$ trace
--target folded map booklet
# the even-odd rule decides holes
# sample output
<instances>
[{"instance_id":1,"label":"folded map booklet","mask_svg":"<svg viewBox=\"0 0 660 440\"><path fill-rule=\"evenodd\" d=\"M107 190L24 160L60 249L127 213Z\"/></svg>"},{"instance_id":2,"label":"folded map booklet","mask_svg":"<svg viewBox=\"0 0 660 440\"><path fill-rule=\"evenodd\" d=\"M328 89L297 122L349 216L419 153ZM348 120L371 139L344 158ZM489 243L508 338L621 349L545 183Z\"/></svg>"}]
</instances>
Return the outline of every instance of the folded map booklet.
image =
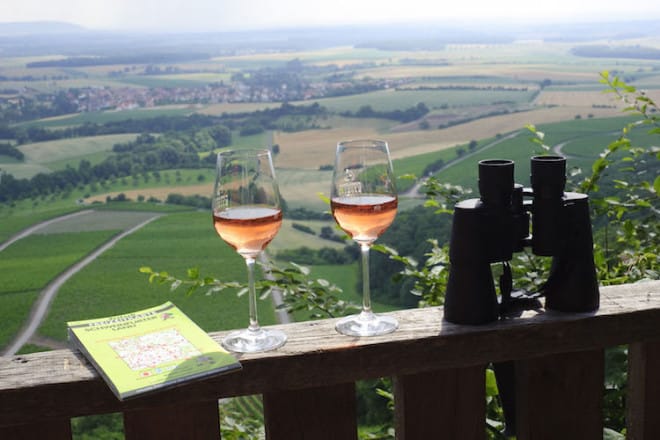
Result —
<instances>
[{"instance_id":1,"label":"folded map booklet","mask_svg":"<svg viewBox=\"0 0 660 440\"><path fill-rule=\"evenodd\" d=\"M239 361L216 342L170 301L157 307L117 316L67 323L69 339L72 345L80 350L97 370L120 400L167 388L212 375L235 371L241 368Z\"/></svg>"}]
</instances>

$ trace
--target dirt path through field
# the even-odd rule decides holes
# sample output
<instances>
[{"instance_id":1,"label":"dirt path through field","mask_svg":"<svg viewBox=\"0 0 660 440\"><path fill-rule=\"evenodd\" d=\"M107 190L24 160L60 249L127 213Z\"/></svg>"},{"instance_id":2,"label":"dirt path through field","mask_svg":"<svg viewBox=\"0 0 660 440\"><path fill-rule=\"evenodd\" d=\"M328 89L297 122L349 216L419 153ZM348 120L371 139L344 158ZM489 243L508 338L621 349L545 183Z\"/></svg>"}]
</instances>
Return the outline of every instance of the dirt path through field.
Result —
<instances>
[{"instance_id":1,"label":"dirt path through field","mask_svg":"<svg viewBox=\"0 0 660 440\"><path fill-rule=\"evenodd\" d=\"M33 305L27 322L2 353L3 356L12 356L25 344L30 340L45 317L51 303L61 286L70 278L123 238L131 234L155 220L164 214L153 214L151 217L117 235L88 255L80 261L67 269L47 285ZM22 232L14 241L30 234L56 221L62 221L62 216L36 225ZM70 215L65 217L70 219L73 216ZM82 211L85 212L94 212L92 211Z\"/></svg>"}]
</instances>

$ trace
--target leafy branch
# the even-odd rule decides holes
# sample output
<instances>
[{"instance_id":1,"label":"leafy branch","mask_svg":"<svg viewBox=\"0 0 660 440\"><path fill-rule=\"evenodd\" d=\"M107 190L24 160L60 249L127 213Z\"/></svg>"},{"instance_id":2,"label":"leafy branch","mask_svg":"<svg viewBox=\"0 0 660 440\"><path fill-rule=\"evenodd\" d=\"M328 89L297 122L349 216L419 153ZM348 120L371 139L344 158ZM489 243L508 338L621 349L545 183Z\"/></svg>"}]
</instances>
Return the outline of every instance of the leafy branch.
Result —
<instances>
[{"instance_id":1,"label":"leafy branch","mask_svg":"<svg viewBox=\"0 0 660 440\"><path fill-rule=\"evenodd\" d=\"M359 310L359 306L341 299L338 295L342 293L342 289L326 280L321 278L314 279L310 276L311 270L307 267L292 262L286 267L280 267L272 262L258 262L266 276L255 282L255 287L260 299L265 299L276 290L282 295L283 303L277 307L289 313L304 310L308 311L313 319L343 316L354 310ZM190 295L202 289L206 295L218 293L228 289L238 289L237 295L244 295L248 288L247 284L235 281L223 281L214 277L202 276L197 268L191 268L187 270L186 277L180 277L164 271L158 271L146 266L140 268L139 272L148 276L148 281L153 284L168 285L172 292L184 287L186 295Z\"/></svg>"}]
</instances>

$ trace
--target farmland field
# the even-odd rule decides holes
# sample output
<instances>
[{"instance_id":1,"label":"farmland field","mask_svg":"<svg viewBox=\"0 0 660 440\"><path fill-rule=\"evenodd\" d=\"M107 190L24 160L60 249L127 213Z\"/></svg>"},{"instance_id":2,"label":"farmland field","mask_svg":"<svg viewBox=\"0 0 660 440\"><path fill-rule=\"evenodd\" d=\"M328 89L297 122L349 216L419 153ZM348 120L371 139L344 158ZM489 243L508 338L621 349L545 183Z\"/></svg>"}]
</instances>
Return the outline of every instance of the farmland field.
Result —
<instances>
[{"instance_id":1,"label":"farmland field","mask_svg":"<svg viewBox=\"0 0 660 440\"><path fill-rule=\"evenodd\" d=\"M114 144L119 143L124 143L135 140L137 134L119 134L117 135L107 135L58 140L21 145L18 149L23 152L28 163L33 162L48 166L50 164L67 160L71 160L71 165L77 167L79 161L91 155L101 152L111 151Z\"/></svg>"},{"instance_id":2,"label":"farmland field","mask_svg":"<svg viewBox=\"0 0 660 440\"><path fill-rule=\"evenodd\" d=\"M0 347L5 346L12 335L22 326L37 295L53 278L114 235L117 231L101 231L70 233L63 233L44 235L35 235L22 239L0 253L0 273L2 273L2 283L0 287L0 318L3 323L0 335Z\"/></svg>"}]
</instances>

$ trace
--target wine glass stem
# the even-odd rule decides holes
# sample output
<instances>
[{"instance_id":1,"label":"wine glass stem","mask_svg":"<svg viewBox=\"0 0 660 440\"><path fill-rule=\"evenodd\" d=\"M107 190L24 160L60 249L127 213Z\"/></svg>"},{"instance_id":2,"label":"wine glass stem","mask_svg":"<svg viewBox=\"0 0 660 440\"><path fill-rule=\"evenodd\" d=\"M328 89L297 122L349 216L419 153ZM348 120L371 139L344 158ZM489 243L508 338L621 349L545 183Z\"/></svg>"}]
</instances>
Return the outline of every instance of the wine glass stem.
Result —
<instances>
[{"instance_id":1,"label":"wine glass stem","mask_svg":"<svg viewBox=\"0 0 660 440\"><path fill-rule=\"evenodd\" d=\"M371 306L370 289L369 266L369 259L370 245L362 243L360 245L362 257L363 292L363 303L362 314L372 314Z\"/></svg>"},{"instance_id":2,"label":"wine glass stem","mask_svg":"<svg viewBox=\"0 0 660 440\"><path fill-rule=\"evenodd\" d=\"M257 311L256 294L254 275L255 259L251 257L246 257L245 260L247 268L248 276L248 286L249 308L249 325L248 330L253 331L258 331L260 328L258 321Z\"/></svg>"}]
</instances>

